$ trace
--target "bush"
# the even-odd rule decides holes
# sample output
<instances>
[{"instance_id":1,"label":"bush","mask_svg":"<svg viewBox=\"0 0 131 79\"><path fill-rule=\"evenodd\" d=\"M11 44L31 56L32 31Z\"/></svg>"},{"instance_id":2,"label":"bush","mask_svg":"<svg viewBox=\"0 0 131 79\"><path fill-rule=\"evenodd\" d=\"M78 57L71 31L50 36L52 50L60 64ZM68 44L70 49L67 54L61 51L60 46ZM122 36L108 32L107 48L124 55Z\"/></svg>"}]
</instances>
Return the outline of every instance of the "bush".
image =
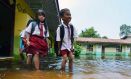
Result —
<instances>
[{"instance_id":1,"label":"bush","mask_svg":"<svg viewBox=\"0 0 131 79\"><path fill-rule=\"evenodd\" d=\"M50 48L48 54L50 57L54 57L55 56L54 49L52 48Z\"/></svg>"},{"instance_id":2,"label":"bush","mask_svg":"<svg viewBox=\"0 0 131 79\"><path fill-rule=\"evenodd\" d=\"M80 45L76 43L75 44L74 46L75 50L75 54L74 52L75 57L81 56L80 55L82 49Z\"/></svg>"}]
</instances>

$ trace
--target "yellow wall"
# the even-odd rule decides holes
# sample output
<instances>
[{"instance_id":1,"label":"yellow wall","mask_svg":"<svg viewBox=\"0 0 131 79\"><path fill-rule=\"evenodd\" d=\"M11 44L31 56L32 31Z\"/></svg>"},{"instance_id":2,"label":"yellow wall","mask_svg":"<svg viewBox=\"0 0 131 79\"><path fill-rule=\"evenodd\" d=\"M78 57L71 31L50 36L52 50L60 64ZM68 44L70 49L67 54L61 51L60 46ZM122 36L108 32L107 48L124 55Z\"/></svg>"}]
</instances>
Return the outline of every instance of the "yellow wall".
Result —
<instances>
[{"instance_id":1,"label":"yellow wall","mask_svg":"<svg viewBox=\"0 0 131 79\"><path fill-rule=\"evenodd\" d=\"M27 4L27 3L24 2L24 0L16 0L16 6L15 19L15 33L14 31L15 36L18 36L21 31L21 30L25 28L27 23L29 19L32 19L30 18L35 16L34 15L34 14L32 10L31 10ZM30 17L30 16L31 16L32 17Z\"/></svg>"},{"instance_id":2,"label":"yellow wall","mask_svg":"<svg viewBox=\"0 0 131 79\"><path fill-rule=\"evenodd\" d=\"M29 19L31 19L32 16L33 18L33 13L29 7L24 1L25 0L16 0L16 4L15 19L14 34L14 49L13 53L14 51L14 56L17 56L14 58L18 59L16 58L20 58L18 56L19 56L19 52L20 38L19 39L20 35L20 32L25 28L27 23Z\"/></svg>"},{"instance_id":3,"label":"yellow wall","mask_svg":"<svg viewBox=\"0 0 131 79\"><path fill-rule=\"evenodd\" d=\"M15 33L14 31L15 36L18 36L22 30L26 27L26 25L29 19L31 19L31 18L28 14L20 12L19 12L17 8L16 8L15 21Z\"/></svg>"}]
</instances>

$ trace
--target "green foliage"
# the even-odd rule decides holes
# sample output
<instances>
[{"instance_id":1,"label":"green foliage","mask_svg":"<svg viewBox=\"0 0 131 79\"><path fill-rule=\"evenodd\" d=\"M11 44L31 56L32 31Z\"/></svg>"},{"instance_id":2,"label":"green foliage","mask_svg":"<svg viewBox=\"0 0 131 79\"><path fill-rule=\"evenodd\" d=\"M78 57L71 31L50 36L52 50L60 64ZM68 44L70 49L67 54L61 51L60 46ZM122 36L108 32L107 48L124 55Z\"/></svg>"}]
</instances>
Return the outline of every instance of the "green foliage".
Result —
<instances>
[{"instance_id":1,"label":"green foliage","mask_svg":"<svg viewBox=\"0 0 131 79\"><path fill-rule=\"evenodd\" d=\"M80 55L82 49L80 45L76 43L74 44L75 52L74 54L76 58L77 57Z\"/></svg>"},{"instance_id":2,"label":"green foliage","mask_svg":"<svg viewBox=\"0 0 131 79\"><path fill-rule=\"evenodd\" d=\"M108 37L106 36L104 36L100 38L108 39Z\"/></svg>"},{"instance_id":3,"label":"green foliage","mask_svg":"<svg viewBox=\"0 0 131 79\"><path fill-rule=\"evenodd\" d=\"M131 26L124 24L120 26L120 36L126 35L126 36L130 34L131 34Z\"/></svg>"},{"instance_id":4,"label":"green foliage","mask_svg":"<svg viewBox=\"0 0 131 79\"><path fill-rule=\"evenodd\" d=\"M54 49L55 48L50 48L49 50L49 54L47 54L51 57L54 57L55 56Z\"/></svg>"},{"instance_id":5,"label":"green foliage","mask_svg":"<svg viewBox=\"0 0 131 79\"><path fill-rule=\"evenodd\" d=\"M97 38L103 38L108 39L108 37L107 36L103 36L101 37L99 33L97 33L97 31L93 28L95 27L91 27L87 29L85 29L85 30L81 32L79 36L82 37L86 37Z\"/></svg>"},{"instance_id":6,"label":"green foliage","mask_svg":"<svg viewBox=\"0 0 131 79\"><path fill-rule=\"evenodd\" d=\"M81 32L79 36L82 37L91 37L96 38L100 38L100 36L94 28L95 27L93 27L86 29L86 30Z\"/></svg>"}]
</instances>

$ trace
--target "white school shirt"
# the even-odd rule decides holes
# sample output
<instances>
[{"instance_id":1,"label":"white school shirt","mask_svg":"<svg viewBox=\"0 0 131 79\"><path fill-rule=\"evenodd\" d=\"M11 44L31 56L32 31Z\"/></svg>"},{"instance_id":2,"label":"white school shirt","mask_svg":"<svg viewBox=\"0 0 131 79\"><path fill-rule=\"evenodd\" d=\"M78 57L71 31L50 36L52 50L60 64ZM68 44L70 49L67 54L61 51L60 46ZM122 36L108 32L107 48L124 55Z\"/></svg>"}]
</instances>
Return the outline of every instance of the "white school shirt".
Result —
<instances>
[{"instance_id":1,"label":"white school shirt","mask_svg":"<svg viewBox=\"0 0 131 79\"><path fill-rule=\"evenodd\" d=\"M66 49L70 51L71 47L72 47L71 42L71 40L69 36L68 35L68 30L67 26L63 23L62 24L64 27L64 31L65 31L63 40L62 44L61 49L62 50ZM61 41L60 36L60 28L61 24L57 29L56 33L57 31L56 40L57 41ZM74 38L78 37L77 34L75 27L73 25L74 31L74 37L73 35ZM70 29L70 34L71 34L71 27ZM71 24L67 25L70 27ZM70 36L71 36L71 35L70 35Z\"/></svg>"},{"instance_id":2,"label":"white school shirt","mask_svg":"<svg viewBox=\"0 0 131 79\"><path fill-rule=\"evenodd\" d=\"M40 36L40 30L38 26L38 24L35 27L33 32L32 35L37 35L37 36ZM26 28L26 32L31 33L31 29L32 29L32 22L30 23L29 26ZM45 36L45 28L43 27L43 37L49 37L49 32L47 28L47 33L46 36ZM44 25L43 25L44 26Z\"/></svg>"},{"instance_id":3,"label":"white school shirt","mask_svg":"<svg viewBox=\"0 0 131 79\"><path fill-rule=\"evenodd\" d=\"M26 36L26 30L25 29L21 31L20 36L21 38L22 36L22 38Z\"/></svg>"}]
</instances>

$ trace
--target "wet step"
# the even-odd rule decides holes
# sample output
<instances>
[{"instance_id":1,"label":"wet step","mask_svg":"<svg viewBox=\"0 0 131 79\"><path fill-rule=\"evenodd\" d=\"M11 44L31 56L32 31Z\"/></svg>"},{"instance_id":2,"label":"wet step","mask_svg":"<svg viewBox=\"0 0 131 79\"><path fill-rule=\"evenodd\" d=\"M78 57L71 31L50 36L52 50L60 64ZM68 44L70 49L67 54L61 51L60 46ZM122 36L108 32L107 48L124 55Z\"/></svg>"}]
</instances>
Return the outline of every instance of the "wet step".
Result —
<instances>
[{"instance_id":1,"label":"wet step","mask_svg":"<svg viewBox=\"0 0 131 79\"><path fill-rule=\"evenodd\" d=\"M29 67L26 63L26 61L21 62L17 61L11 61L5 60L7 61L0 61L0 71L9 70L13 70L11 69L16 70L22 70L20 69L24 70L28 69L31 70L29 69L34 69L34 65L32 61L32 65L29 65ZM41 69L47 69L45 70L50 69L54 69L59 65L57 63L61 61L61 58L59 57L40 57L40 65Z\"/></svg>"},{"instance_id":2,"label":"wet step","mask_svg":"<svg viewBox=\"0 0 131 79\"><path fill-rule=\"evenodd\" d=\"M5 70L6 70L11 67L12 67L12 65L13 57L0 57L0 71Z\"/></svg>"}]
</instances>

